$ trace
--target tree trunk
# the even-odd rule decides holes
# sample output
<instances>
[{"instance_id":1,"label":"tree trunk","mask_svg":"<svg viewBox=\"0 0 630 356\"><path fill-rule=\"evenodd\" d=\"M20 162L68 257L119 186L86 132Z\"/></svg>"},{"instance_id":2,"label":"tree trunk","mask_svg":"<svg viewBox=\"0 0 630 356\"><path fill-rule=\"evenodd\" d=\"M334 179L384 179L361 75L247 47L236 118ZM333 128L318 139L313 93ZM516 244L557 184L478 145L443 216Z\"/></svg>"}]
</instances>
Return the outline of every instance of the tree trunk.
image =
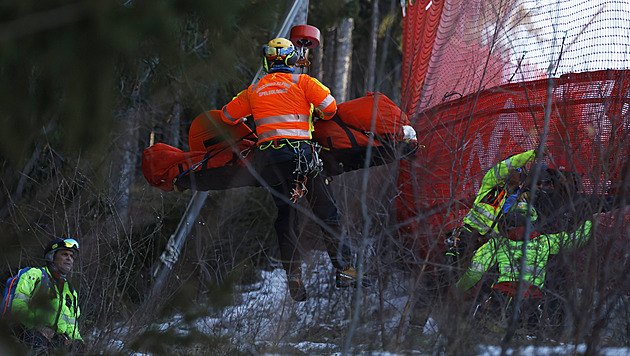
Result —
<instances>
[{"instance_id":1,"label":"tree trunk","mask_svg":"<svg viewBox=\"0 0 630 356\"><path fill-rule=\"evenodd\" d=\"M180 103L175 103L172 108L171 113L167 122L166 128L167 132L165 132L166 139L166 143L174 147L182 149L185 147L180 147L181 143L181 125L182 107Z\"/></svg>"},{"instance_id":2,"label":"tree trunk","mask_svg":"<svg viewBox=\"0 0 630 356\"><path fill-rule=\"evenodd\" d=\"M310 71L310 75L318 79L324 83L324 64L323 66L324 50L325 36L323 32L320 37L320 45L316 48L310 50L311 56L310 60L311 62Z\"/></svg>"},{"instance_id":3,"label":"tree trunk","mask_svg":"<svg viewBox=\"0 0 630 356\"><path fill-rule=\"evenodd\" d=\"M400 104L402 99L401 92L400 82L402 69L401 65L397 65L394 69L392 75L391 74L392 79L391 83L392 85L391 91L392 95L391 100L396 103Z\"/></svg>"},{"instance_id":4,"label":"tree trunk","mask_svg":"<svg viewBox=\"0 0 630 356\"><path fill-rule=\"evenodd\" d=\"M387 58L389 51L389 40L391 32L392 27L391 23L395 23L398 21L388 21L389 24L386 29L381 51L379 65L378 74L376 77L375 91L381 91L381 86L385 76L385 63L387 63ZM389 14L389 16L394 16L397 12L397 8L398 0L391 0Z\"/></svg>"},{"instance_id":5,"label":"tree trunk","mask_svg":"<svg viewBox=\"0 0 630 356\"><path fill-rule=\"evenodd\" d=\"M144 115L144 107L143 102L146 95L146 84L152 76L155 68L160 60L156 58L151 58L145 62L145 68L133 87L133 91L131 95L132 102L131 107L127 108L121 116L121 121L120 131L114 140L113 145L112 169L110 173L110 199L114 212L117 216L120 223L125 227L129 225L130 191L140 156L138 152L139 132L139 128Z\"/></svg>"},{"instance_id":6,"label":"tree trunk","mask_svg":"<svg viewBox=\"0 0 630 356\"><path fill-rule=\"evenodd\" d=\"M377 51L377 40L379 20L379 0L372 0L372 8L371 25L369 39L369 47L367 57L368 61L367 72L365 78L365 92L373 92L375 88L376 65Z\"/></svg>"},{"instance_id":7,"label":"tree trunk","mask_svg":"<svg viewBox=\"0 0 630 356\"><path fill-rule=\"evenodd\" d=\"M322 71L322 77L323 83L329 87L333 91L333 95L335 95L334 87L336 80L334 75L335 73L335 61L336 41L336 37L337 29L330 29L325 32L324 38L324 42L327 46L323 48Z\"/></svg>"},{"instance_id":8,"label":"tree trunk","mask_svg":"<svg viewBox=\"0 0 630 356\"><path fill-rule=\"evenodd\" d=\"M110 200L120 223L127 227L129 219L130 190L138 162L138 128L141 121L141 110L138 108L130 108L122 118L121 129L118 139L114 143L114 149L112 163L112 169L110 175Z\"/></svg>"},{"instance_id":9,"label":"tree trunk","mask_svg":"<svg viewBox=\"0 0 630 356\"><path fill-rule=\"evenodd\" d=\"M354 19L349 17L341 20L337 30L336 53L335 58L334 85L332 91L338 103L340 103L348 100L349 92L349 85L351 77L352 36L352 32L354 28Z\"/></svg>"}]
</instances>

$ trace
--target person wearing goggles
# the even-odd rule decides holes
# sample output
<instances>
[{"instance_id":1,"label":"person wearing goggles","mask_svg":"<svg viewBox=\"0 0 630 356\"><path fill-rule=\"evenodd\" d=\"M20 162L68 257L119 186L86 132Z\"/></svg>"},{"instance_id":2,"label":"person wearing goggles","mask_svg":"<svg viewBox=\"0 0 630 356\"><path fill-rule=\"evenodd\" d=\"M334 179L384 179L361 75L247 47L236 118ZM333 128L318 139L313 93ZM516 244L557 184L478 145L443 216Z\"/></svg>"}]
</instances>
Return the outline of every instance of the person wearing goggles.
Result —
<instances>
[{"instance_id":1,"label":"person wearing goggles","mask_svg":"<svg viewBox=\"0 0 630 356\"><path fill-rule=\"evenodd\" d=\"M45 266L37 268L25 268L19 271L11 301L9 297L3 302L10 305L3 305L3 318L7 318L12 327L13 334L20 342L28 346L34 354L52 354L65 351L75 354L83 354L85 347L84 342L78 330L78 320L80 313L77 291L68 280L79 252L79 242L72 238L58 238L49 242L44 252Z\"/></svg>"},{"instance_id":2,"label":"person wearing goggles","mask_svg":"<svg viewBox=\"0 0 630 356\"><path fill-rule=\"evenodd\" d=\"M352 265L353 253L344 241L346 237L341 226L337 204L327 183L320 173L321 164L312 141L313 117L318 116L323 120L330 120L337 111L336 101L329 89L316 79L306 74L297 74L294 68L299 58L298 50L289 39L277 38L268 42L263 48L262 54L263 66L267 74L224 106L221 115L224 122L235 125L251 115L257 136L257 145L252 157L252 168L260 177L258 183L268 188L278 212L274 224L284 268L286 272L288 289L293 300L300 302L307 300L307 292L302 277L298 222L300 213L296 206L300 198L305 197L316 217L324 223L322 237L332 264L335 268L335 285L340 288L357 287L358 273Z\"/></svg>"}]
</instances>

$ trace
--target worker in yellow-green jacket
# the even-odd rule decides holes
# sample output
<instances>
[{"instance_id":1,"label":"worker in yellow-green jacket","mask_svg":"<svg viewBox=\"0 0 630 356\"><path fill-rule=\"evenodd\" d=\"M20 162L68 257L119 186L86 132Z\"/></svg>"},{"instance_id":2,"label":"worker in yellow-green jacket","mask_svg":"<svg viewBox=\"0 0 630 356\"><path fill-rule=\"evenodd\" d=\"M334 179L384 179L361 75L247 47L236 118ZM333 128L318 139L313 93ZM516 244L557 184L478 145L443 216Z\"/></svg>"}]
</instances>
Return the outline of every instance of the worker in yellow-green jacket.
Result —
<instances>
[{"instance_id":1,"label":"worker in yellow-green jacket","mask_svg":"<svg viewBox=\"0 0 630 356\"><path fill-rule=\"evenodd\" d=\"M524 167L536 158L536 150L529 150L512 156L500 162L491 168L483 177L479 191L470 210L463 219L463 225L454 231L447 241L449 248L446 255L452 259L451 264L455 264L463 255L468 256L490 238L498 235L496 223L502 212L503 206L508 196L516 194L526 176Z\"/></svg>"},{"instance_id":2,"label":"worker in yellow-green jacket","mask_svg":"<svg viewBox=\"0 0 630 356\"><path fill-rule=\"evenodd\" d=\"M459 290L466 291L477 285L484 275L496 270L496 275L492 276L492 292L482 305L485 312L495 316L496 322L504 327L516 311L514 301L519 290L519 282L522 283L520 289L522 301L518 310L519 319L524 327L533 329L539 324L545 293L544 285L549 257L563 251L582 246L588 241L591 234L592 220L587 220L573 233L562 232L551 234L541 234L537 232L535 224L537 216L535 210L527 211L529 207L526 202L522 202L501 217L497 223L500 236L494 236L476 251L467 270L456 284Z\"/></svg>"},{"instance_id":3,"label":"worker in yellow-green jacket","mask_svg":"<svg viewBox=\"0 0 630 356\"><path fill-rule=\"evenodd\" d=\"M74 239L68 238L64 239L58 238L49 243L44 254L47 266L41 267L27 267L20 270L17 275L9 279L6 284L2 308L2 318L11 325L14 336L22 343L28 346L31 350L31 354L38 355L54 354L61 350L75 354L82 354L84 350L84 343L78 328L78 319L80 314L77 291L70 282L69 277L79 250L79 243Z\"/></svg>"}]
</instances>

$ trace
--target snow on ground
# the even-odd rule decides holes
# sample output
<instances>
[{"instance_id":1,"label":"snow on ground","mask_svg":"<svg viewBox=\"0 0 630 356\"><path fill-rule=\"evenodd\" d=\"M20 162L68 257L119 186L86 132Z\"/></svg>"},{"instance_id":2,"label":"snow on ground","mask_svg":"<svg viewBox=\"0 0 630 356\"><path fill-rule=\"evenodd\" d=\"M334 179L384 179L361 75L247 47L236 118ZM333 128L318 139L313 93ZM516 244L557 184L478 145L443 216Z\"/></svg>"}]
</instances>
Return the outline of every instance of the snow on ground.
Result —
<instances>
[{"instance_id":1,"label":"snow on ground","mask_svg":"<svg viewBox=\"0 0 630 356\"><path fill-rule=\"evenodd\" d=\"M311 267L305 265L303 274L309 296L307 301L302 303L293 302L288 293L285 272L280 268L270 271L261 271L262 282L250 290L240 294L238 304L224 309L219 317L200 320L198 327L208 332L216 332L220 330L229 330L234 337L257 345L290 343L297 349L307 353L338 349L338 344L331 342L312 341L323 335L324 340L336 338L326 334L335 334L340 327L347 327L352 317L351 307L354 290L339 290L334 287L334 273L324 253L316 257ZM392 311L402 310L406 301L404 297L389 297L388 302ZM363 302L363 313L377 310L378 302L374 300L370 303ZM396 319L386 322L387 327L395 327ZM317 335L308 335L308 330L317 330ZM371 295L364 295L368 300L376 298ZM313 340L301 340L305 338Z\"/></svg>"},{"instance_id":2,"label":"snow on ground","mask_svg":"<svg viewBox=\"0 0 630 356\"><path fill-rule=\"evenodd\" d=\"M293 302L287 291L285 273L280 267L270 271L261 271L261 282L245 287L235 300L234 304L219 311L212 317L204 317L197 320L193 328L206 334L227 337L243 351L265 355L305 354L310 355L343 355L347 331L352 321L355 290L341 290L334 287L334 274L325 253L317 253L305 268L303 273L309 295L308 301L301 303ZM378 350L383 341L381 329L387 330L389 338L400 326L400 319L408 297L402 289L403 281L396 281L383 290L383 303L378 299L379 293L375 286L365 289L361 304L358 323L347 355L376 355L380 356L427 355L441 354L435 350L427 352L408 348L396 353ZM587 349L585 345L561 345L557 346L530 346L508 350L506 354L527 356L542 355L582 354ZM491 345L478 345L469 355L492 356L501 355L501 347ZM600 350L600 354L606 356L630 355L630 348L605 348ZM185 333L192 327L177 318L166 324L162 324L161 328L180 328L180 332ZM425 335L438 339L438 330L431 318L423 330ZM407 325L403 325L403 337L410 335Z\"/></svg>"}]
</instances>

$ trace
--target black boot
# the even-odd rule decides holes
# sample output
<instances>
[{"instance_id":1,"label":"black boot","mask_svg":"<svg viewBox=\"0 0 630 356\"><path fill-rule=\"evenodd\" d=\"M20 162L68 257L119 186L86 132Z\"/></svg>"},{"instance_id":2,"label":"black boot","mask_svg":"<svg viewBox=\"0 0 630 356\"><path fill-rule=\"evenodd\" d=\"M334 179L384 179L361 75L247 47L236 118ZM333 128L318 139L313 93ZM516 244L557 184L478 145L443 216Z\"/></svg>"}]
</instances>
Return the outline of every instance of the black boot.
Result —
<instances>
[{"instance_id":1,"label":"black boot","mask_svg":"<svg viewBox=\"0 0 630 356\"><path fill-rule=\"evenodd\" d=\"M336 277L335 284L337 288L345 288L352 287L356 288L358 283L358 273L354 267L349 267L340 271L339 268L336 272ZM366 276L362 276L361 283L363 287L370 287L372 284L370 280Z\"/></svg>"},{"instance_id":2,"label":"black boot","mask_svg":"<svg viewBox=\"0 0 630 356\"><path fill-rule=\"evenodd\" d=\"M307 297L307 293L304 285L301 279L301 275L289 275L288 278L288 288L291 296L295 301L300 302L306 301Z\"/></svg>"}]
</instances>

